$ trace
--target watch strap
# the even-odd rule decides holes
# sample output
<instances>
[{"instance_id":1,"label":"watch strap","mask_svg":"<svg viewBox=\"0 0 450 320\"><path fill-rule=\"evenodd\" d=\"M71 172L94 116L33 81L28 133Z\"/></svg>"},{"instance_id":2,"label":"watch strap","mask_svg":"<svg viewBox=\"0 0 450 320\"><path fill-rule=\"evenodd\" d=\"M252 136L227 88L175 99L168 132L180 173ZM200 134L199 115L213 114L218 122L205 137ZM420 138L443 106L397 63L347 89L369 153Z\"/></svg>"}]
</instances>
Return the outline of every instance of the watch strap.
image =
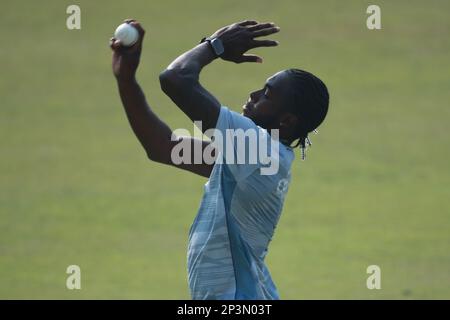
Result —
<instances>
[{"instance_id":1,"label":"watch strap","mask_svg":"<svg viewBox=\"0 0 450 320\"><path fill-rule=\"evenodd\" d=\"M216 50L211 42L216 39L220 41L220 39L216 38L205 37L201 39L200 43L208 42L209 45L211 49L215 55L216 57L220 57L221 55L216 52ZM222 52L223 54L223 50L222 48Z\"/></svg>"}]
</instances>

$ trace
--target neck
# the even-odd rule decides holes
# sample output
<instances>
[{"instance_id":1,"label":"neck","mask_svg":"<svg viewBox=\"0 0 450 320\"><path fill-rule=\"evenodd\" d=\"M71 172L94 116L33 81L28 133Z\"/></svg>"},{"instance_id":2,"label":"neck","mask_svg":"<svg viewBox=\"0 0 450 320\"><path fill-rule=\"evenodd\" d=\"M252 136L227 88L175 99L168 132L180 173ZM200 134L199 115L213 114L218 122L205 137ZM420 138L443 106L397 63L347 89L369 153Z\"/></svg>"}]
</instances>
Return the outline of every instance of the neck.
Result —
<instances>
[{"instance_id":1,"label":"neck","mask_svg":"<svg viewBox=\"0 0 450 320\"><path fill-rule=\"evenodd\" d=\"M282 131L277 128L266 128L266 129L270 135L272 132L270 131L274 129L279 130L279 134L278 138L279 142L287 146L289 146L297 139L292 139L291 137L287 137Z\"/></svg>"}]
</instances>

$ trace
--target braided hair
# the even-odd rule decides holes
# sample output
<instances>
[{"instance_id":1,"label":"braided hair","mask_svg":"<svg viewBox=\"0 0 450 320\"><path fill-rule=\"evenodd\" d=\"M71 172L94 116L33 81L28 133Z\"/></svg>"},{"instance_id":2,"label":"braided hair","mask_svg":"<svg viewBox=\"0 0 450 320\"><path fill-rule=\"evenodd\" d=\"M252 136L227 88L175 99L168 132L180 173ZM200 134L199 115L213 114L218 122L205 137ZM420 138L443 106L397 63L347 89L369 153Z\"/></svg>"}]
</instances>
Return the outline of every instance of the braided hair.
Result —
<instances>
[{"instance_id":1,"label":"braided hair","mask_svg":"<svg viewBox=\"0 0 450 320\"><path fill-rule=\"evenodd\" d=\"M286 71L292 79L292 97L290 97L290 111L297 116L300 120L299 126L296 128L294 140L293 141L297 140L297 143L292 148L301 147L302 160L305 160L307 147L312 145L308 135L311 132L317 133L316 129L323 121L328 111L329 99L329 94L326 85L318 78L312 74L306 71L298 69L290 69Z\"/></svg>"}]
</instances>

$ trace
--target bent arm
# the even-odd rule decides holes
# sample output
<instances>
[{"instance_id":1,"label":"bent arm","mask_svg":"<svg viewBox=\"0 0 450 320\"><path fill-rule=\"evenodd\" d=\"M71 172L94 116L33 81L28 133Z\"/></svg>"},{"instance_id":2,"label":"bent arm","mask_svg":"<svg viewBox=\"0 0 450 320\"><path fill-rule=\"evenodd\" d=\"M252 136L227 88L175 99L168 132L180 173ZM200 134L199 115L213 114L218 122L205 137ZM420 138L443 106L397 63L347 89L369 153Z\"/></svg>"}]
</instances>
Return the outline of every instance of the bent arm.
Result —
<instances>
[{"instance_id":1,"label":"bent arm","mask_svg":"<svg viewBox=\"0 0 450 320\"><path fill-rule=\"evenodd\" d=\"M215 57L208 43L205 42L186 52L171 63L166 70L161 73L159 78L160 80L161 88L182 111L193 121L201 121L203 132L215 126L220 112L220 102L199 83L199 75L203 67L214 61Z\"/></svg>"},{"instance_id":2,"label":"bent arm","mask_svg":"<svg viewBox=\"0 0 450 320\"><path fill-rule=\"evenodd\" d=\"M220 102L199 83L199 74L203 68L217 58L208 42L203 42L174 60L160 75L161 88L184 113L193 121L202 121L202 132L215 127L220 111ZM261 58L255 55L245 54L248 50L259 47L277 46L278 42L270 40L255 40L254 38L268 35L278 32L279 28L272 23L260 23L250 20L246 20L241 22L232 24L224 27L215 32L210 38L217 39L222 42L224 50L220 57L224 60L231 61L236 63L251 62L262 62Z\"/></svg>"},{"instance_id":3,"label":"bent arm","mask_svg":"<svg viewBox=\"0 0 450 320\"><path fill-rule=\"evenodd\" d=\"M114 74L116 78L121 100L129 122L136 136L145 150L149 158L154 161L175 166L195 173L204 176L208 178L213 166L202 162L196 164L192 159L184 163L179 164L172 161L172 149L179 143L187 140L191 146L196 146L198 151L200 146L202 151L208 146L208 142L188 137L172 139L172 131L151 109L147 102L144 94L136 80L135 74L139 64L143 39L145 32L138 22L134 20L126 20L125 22L130 24L138 30L139 34L139 39L136 44L131 47L123 47L119 40L112 38L110 45L113 52L112 66Z\"/></svg>"},{"instance_id":4,"label":"bent arm","mask_svg":"<svg viewBox=\"0 0 450 320\"><path fill-rule=\"evenodd\" d=\"M192 151L190 161L185 163L175 164L171 156L173 147L184 139L188 139L190 144L190 150L197 150L200 144L200 149L203 150L208 146L209 142L189 137L180 137L172 138L172 131L167 124L162 121L151 109L147 102L144 94L139 85L135 79L123 81L119 79L117 81L120 95L128 120L132 129L145 151L149 159L157 162L174 166L200 175L205 177L209 177L213 166L203 162L195 164Z\"/></svg>"},{"instance_id":5,"label":"bent arm","mask_svg":"<svg viewBox=\"0 0 450 320\"><path fill-rule=\"evenodd\" d=\"M136 80L125 81L117 80L121 100L130 125L150 160L161 163L170 165L195 173L204 177L209 177L212 170L212 165L204 162L199 163L195 163L193 152L191 152L190 161L183 163L174 163L172 159L172 148L183 140L188 139L191 145L189 150L196 150L200 149L203 151L209 144L209 142L189 137L172 137L172 131L167 124L162 121L151 109L146 100L145 96Z\"/></svg>"}]
</instances>

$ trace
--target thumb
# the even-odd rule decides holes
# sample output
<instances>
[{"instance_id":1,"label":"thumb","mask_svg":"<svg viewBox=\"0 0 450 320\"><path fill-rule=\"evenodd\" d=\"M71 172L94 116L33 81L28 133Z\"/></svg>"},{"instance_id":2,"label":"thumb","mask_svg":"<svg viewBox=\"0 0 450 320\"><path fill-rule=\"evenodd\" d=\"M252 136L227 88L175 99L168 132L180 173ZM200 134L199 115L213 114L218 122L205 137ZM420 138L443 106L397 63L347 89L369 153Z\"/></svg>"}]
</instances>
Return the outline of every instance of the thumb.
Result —
<instances>
[{"instance_id":1,"label":"thumb","mask_svg":"<svg viewBox=\"0 0 450 320\"><path fill-rule=\"evenodd\" d=\"M249 54L247 55L242 55L237 62L237 63L250 62L262 63L263 61L264 60L260 57L256 55L253 55Z\"/></svg>"}]
</instances>

